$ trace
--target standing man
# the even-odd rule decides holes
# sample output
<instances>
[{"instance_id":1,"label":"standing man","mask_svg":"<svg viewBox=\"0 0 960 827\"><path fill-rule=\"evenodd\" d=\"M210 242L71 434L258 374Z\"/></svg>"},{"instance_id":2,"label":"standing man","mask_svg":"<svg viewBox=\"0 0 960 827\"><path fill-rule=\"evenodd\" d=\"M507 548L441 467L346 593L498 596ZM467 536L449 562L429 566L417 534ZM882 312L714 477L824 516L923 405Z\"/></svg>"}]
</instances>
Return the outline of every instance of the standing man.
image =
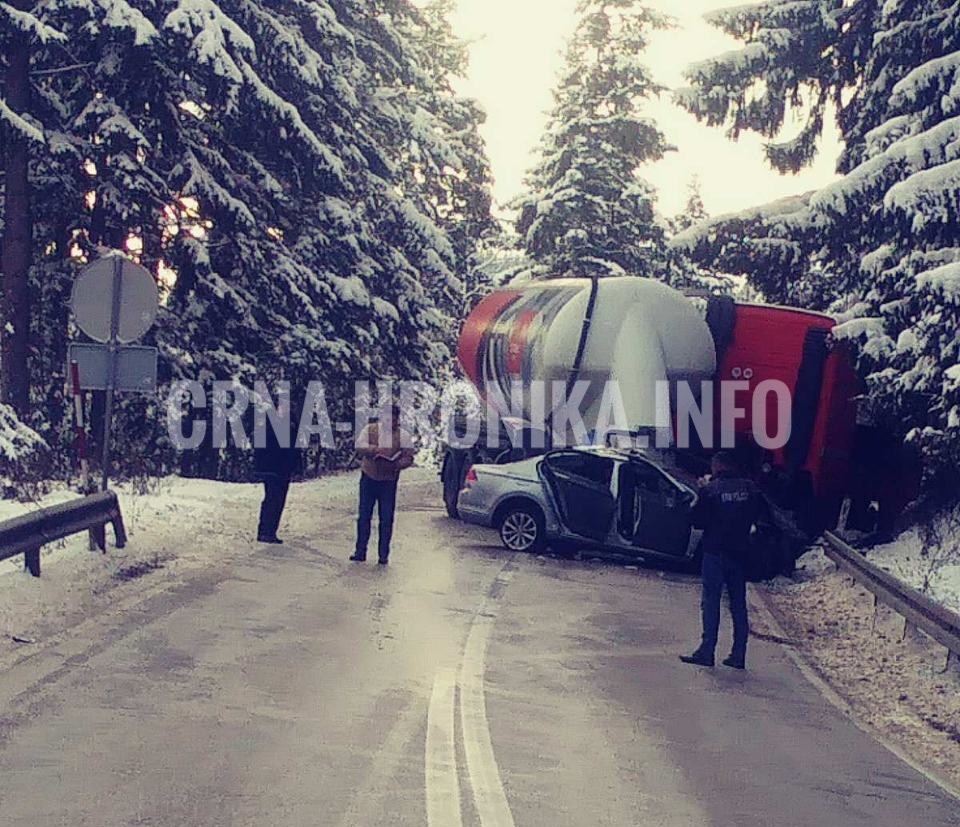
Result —
<instances>
[{"instance_id":1,"label":"standing man","mask_svg":"<svg viewBox=\"0 0 960 827\"><path fill-rule=\"evenodd\" d=\"M693 524L704 529L702 540L702 641L695 653L679 658L685 663L713 667L719 629L722 593L726 585L733 623L734 638L732 652L723 664L736 669L744 670L749 632L748 612L746 597L746 568L752 529L767 507L758 486L740 471L736 458L730 452L719 452L712 460L712 479L702 488L693 516Z\"/></svg>"},{"instance_id":2,"label":"standing man","mask_svg":"<svg viewBox=\"0 0 960 827\"><path fill-rule=\"evenodd\" d=\"M300 471L300 454L295 444L296 439L289 404L279 410L286 433L283 442L269 422L265 430L265 442L257 445L254 451L255 477L264 484L264 496L261 506L257 538L258 542L278 545L284 543L277 535L292 476Z\"/></svg>"},{"instance_id":3,"label":"standing man","mask_svg":"<svg viewBox=\"0 0 960 827\"><path fill-rule=\"evenodd\" d=\"M349 559L356 562L365 562L371 530L372 517L375 505L378 512L378 561L380 565L388 565L395 512L398 483L401 472L414 463L414 452L411 447L411 437L400 428L400 408L393 406L389 421L372 423L365 427L357 437L357 453L361 460L356 551Z\"/></svg>"}]
</instances>

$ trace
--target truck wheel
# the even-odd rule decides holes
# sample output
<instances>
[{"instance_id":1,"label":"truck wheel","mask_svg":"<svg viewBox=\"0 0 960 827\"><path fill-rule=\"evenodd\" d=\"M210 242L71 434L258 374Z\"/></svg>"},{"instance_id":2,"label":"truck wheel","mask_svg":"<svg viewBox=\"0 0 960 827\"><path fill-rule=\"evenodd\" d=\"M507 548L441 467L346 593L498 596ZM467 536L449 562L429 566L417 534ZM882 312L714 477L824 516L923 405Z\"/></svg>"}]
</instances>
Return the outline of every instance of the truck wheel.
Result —
<instances>
[{"instance_id":1,"label":"truck wheel","mask_svg":"<svg viewBox=\"0 0 960 827\"><path fill-rule=\"evenodd\" d=\"M457 502L457 494L453 490L452 478L456 464L454 459L449 454L445 457L441 475L443 491L443 498L446 511L449 518L454 519L458 519Z\"/></svg>"},{"instance_id":2,"label":"truck wheel","mask_svg":"<svg viewBox=\"0 0 960 827\"><path fill-rule=\"evenodd\" d=\"M449 451L445 457L442 471L443 499L447 514L452 519L460 519L457 506L459 494L463 486L467 474L472 464L469 457L459 458Z\"/></svg>"},{"instance_id":3,"label":"truck wheel","mask_svg":"<svg viewBox=\"0 0 960 827\"><path fill-rule=\"evenodd\" d=\"M501 516L499 523L499 530L502 543L508 550L516 552L533 552L540 551L545 546L545 522L543 516L536 507L524 504L509 505Z\"/></svg>"}]
</instances>

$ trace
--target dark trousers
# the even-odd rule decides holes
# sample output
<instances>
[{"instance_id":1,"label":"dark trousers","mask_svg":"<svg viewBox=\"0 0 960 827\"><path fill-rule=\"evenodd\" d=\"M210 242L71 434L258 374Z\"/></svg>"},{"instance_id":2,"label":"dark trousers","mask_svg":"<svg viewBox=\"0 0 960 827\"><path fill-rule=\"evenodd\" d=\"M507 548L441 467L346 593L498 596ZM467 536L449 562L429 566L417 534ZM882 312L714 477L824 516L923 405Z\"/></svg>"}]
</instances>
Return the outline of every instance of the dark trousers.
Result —
<instances>
[{"instance_id":1,"label":"dark trousers","mask_svg":"<svg viewBox=\"0 0 960 827\"><path fill-rule=\"evenodd\" d=\"M261 505L258 532L258 538L272 538L276 537L286 500L290 483L289 479L272 475L263 477L264 491L264 498Z\"/></svg>"},{"instance_id":2,"label":"dark trousers","mask_svg":"<svg viewBox=\"0 0 960 827\"><path fill-rule=\"evenodd\" d=\"M744 563L725 555L708 553L703 555L702 576L702 612L703 636L700 651L710 655L714 655L718 639L723 589L727 589L733 624L734 638L732 654L735 659L745 660L749 630L748 613L746 597L746 573Z\"/></svg>"},{"instance_id":3,"label":"dark trousers","mask_svg":"<svg viewBox=\"0 0 960 827\"><path fill-rule=\"evenodd\" d=\"M361 472L359 491L359 508L357 532L356 555L365 558L370 537L372 519L375 505L378 511L379 534L378 541L378 554L381 561L389 558L395 511L398 484L397 480L389 481L376 481Z\"/></svg>"}]
</instances>

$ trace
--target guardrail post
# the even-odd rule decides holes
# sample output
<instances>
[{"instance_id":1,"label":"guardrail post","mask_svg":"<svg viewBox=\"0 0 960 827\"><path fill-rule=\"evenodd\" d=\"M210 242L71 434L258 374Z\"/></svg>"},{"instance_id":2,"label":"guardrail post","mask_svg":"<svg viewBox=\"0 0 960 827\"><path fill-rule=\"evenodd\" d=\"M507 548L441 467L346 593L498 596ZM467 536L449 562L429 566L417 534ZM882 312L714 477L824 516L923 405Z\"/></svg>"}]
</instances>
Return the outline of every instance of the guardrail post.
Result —
<instances>
[{"instance_id":1,"label":"guardrail post","mask_svg":"<svg viewBox=\"0 0 960 827\"><path fill-rule=\"evenodd\" d=\"M48 544L81 532L88 533L105 553L107 525L112 525L118 549L123 548L128 540L119 503L114 492L88 496L75 501L47 507L10 519L0 521L0 561L24 555L24 565L35 577L40 577L40 549Z\"/></svg>"},{"instance_id":2,"label":"guardrail post","mask_svg":"<svg viewBox=\"0 0 960 827\"><path fill-rule=\"evenodd\" d=\"M903 630L902 642L909 645L919 646L928 644L931 639L919 627L905 619Z\"/></svg>"},{"instance_id":3,"label":"guardrail post","mask_svg":"<svg viewBox=\"0 0 960 827\"><path fill-rule=\"evenodd\" d=\"M882 627L892 625L891 612L901 616L890 638L916 638L921 634L942 645L948 653L942 662L942 672L949 672L960 676L960 616L867 560L847 544L830 532L826 532L826 550L828 557L837 563L867 591L874 596L873 630L877 631ZM922 637L917 643L927 643Z\"/></svg>"},{"instance_id":4,"label":"guardrail post","mask_svg":"<svg viewBox=\"0 0 960 827\"><path fill-rule=\"evenodd\" d=\"M874 613L871 631L885 638L902 641L906 634L907 620L894 609L884 603L874 596Z\"/></svg>"},{"instance_id":5,"label":"guardrail post","mask_svg":"<svg viewBox=\"0 0 960 827\"><path fill-rule=\"evenodd\" d=\"M112 525L115 537L115 541L117 549L123 549L127 541L127 536L123 519L122 514L118 508L112 519Z\"/></svg>"},{"instance_id":6,"label":"guardrail post","mask_svg":"<svg viewBox=\"0 0 960 827\"><path fill-rule=\"evenodd\" d=\"M40 547L29 549L24 552L24 561L25 569L29 571L32 576L38 578L41 576Z\"/></svg>"},{"instance_id":7,"label":"guardrail post","mask_svg":"<svg viewBox=\"0 0 960 827\"><path fill-rule=\"evenodd\" d=\"M944 665L943 673L949 675L960 677L960 655L948 649Z\"/></svg>"},{"instance_id":8,"label":"guardrail post","mask_svg":"<svg viewBox=\"0 0 960 827\"><path fill-rule=\"evenodd\" d=\"M106 553L106 524L102 523L91 528L90 533L94 540L96 546L102 553Z\"/></svg>"}]
</instances>

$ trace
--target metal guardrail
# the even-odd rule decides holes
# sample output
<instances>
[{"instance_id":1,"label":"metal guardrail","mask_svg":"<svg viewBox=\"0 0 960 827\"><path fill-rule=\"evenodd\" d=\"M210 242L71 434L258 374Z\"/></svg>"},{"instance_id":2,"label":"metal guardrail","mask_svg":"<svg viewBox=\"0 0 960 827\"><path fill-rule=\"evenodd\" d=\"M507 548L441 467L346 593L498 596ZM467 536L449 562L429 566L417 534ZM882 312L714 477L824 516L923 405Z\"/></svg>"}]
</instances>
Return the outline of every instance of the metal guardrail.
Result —
<instances>
[{"instance_id":1,"label":"metal guardrail","mask_svg":"<svg viewBox=\"0 0 960 827\"><path fill-rule=\"evenodd\" d=\"M875 596L877 600L893 609L911 625L920 630L947 648L952 659L960 659L960 616L866 560L864 556L831 532L827 532L825 552L829 558Z\"/></svg>"},{"instance_id":2,"label":"metal guardrail","mask_svg":"<svg viewBox=\"0 0 960 827\"><path fill-rule=\"evenodd\" d=\"M106 524L112 524L117 548L124 548L127 539L119 503L115 492L107 491L62 504L41 509L0 523L0 560L5 560L23 552L25 566L33 576L40 577L40 549L44 545L88 529L100 550L106 552Z\"/></svg>"}]
</instances>

